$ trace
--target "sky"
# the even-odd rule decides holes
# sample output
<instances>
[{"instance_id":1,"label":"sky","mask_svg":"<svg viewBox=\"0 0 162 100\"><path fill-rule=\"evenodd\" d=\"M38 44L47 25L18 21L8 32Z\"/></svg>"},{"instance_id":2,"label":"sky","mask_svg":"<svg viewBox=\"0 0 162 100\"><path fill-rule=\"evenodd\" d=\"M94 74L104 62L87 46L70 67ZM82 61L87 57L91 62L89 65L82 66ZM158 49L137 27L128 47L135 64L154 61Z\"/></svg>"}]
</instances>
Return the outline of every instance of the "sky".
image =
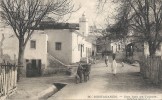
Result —
<instances>
[{"instance_id":1,"label":"sky","mask_svg":"<svg viewBox=\"0 0 162 100\"><path fill-rule=\"evenodd\" d=\"M68 21L69 22L73 23L77 23L79 22L79 18L81 17L84 12L86 16L86 18L88 18L89 25L94 25L95 23L95 25L103 27L106 23L107 25L107 21L104 19L108 16L113 16L115 6L110 2L108 2L112 0L109 0L107 3L107 4L104 9L107 9L105 10L101 13L101 10L99 14L98 11L96 7L97 7L97 0L73 0L74 3L76 7L78 7L80 3L81 7L77 12L73 13ZM109 22L112 23L113 23L112 19L110 18L109 17Z\"/></svg>"},{"instance_id":2,"label":"sky","mask_svg":"<svg viewBox=\"0 0 162 100\"><path fill-rule=\"evenodd\" d=\"M87 20L88 18L89 25L94 25L94 24L102 28L106 25L108 24L107 20L104 19L108 17L106 16L108 16L112 17L114 13L114 11L115 5L110 1L112 0L106 0L108 1L106 6L105 4L104 12L103 10L102 12L97 10L97 5L98 1L97 3L98 0L72 0L76 8L80 6L78 5L81 5L81 8L76 12L72 13L71 17L70 18L67 22L72 23L79 23L79 18L83 15L81 14L85 13ZM113 19L111 18L107 19L109 20L109 23L113 23ZM67 15L65 19L70 17L68 16L67 18ZM101 13L98 13L99 12Z\"/></svg>"}]
</instances>

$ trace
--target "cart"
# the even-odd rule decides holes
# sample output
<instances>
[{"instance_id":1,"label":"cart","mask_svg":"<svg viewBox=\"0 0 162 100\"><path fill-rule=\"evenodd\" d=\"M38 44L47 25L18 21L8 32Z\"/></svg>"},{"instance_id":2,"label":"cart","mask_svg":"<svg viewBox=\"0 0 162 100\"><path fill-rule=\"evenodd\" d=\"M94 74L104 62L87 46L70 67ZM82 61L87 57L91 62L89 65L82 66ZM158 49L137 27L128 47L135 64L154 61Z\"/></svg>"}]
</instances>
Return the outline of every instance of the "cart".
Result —
<instances>
[{"instance_id":1,"label":"cart","mask_svg":"<svg viewBox=\"0 0 162 100\"><path fill-rule=\"evenodd\" d=\"M77 85L80 81L81 84L83 81L86 82L89 80L90 76L89 77L91 69L91 64L84 63L80 63L78 66L77 71L76 69L76 73L75 80Z\"/></svg>"}]
</instances>

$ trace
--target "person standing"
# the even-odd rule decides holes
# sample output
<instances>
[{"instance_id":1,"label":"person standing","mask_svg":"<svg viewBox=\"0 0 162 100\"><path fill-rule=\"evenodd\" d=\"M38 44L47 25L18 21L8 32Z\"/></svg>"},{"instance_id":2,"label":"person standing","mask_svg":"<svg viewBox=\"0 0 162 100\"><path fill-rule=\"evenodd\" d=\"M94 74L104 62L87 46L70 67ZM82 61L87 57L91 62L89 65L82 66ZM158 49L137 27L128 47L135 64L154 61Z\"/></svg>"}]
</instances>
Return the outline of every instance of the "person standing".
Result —
<instances>
[{"instance_id":1,"label":"person standing","mask_svg":"<svg viewBox=\"0 0 162 100\"><path fill-rule=\"evenodd\" d=\"M108 56L109 55L105 55L105 63L107 68L108 66L108 61L109 63Z\"/></svg>"},{"instance_id":2,"label":"person standing","mask_svg":"<svg viewBox=\"0 0 162 100\"><path fill-rule=\"evenodd\" d=\"M82 83L83 77L82 78L83 74L83 68L81 64L79 64L77 71L77 76L78 74L80 83Z\"/></svg>"},{"instance_id":3,"label":"person standing","mask_svg":"<svg viewBox=\"0 0 162 100\"><path fill-rule=\"evenodd\" d=\"M111 67L113 75L115 76L117 71L116 72L117 64L115 58L115 56L112 56L113 60L111 64Z\"/></svg>"}]
</instances>

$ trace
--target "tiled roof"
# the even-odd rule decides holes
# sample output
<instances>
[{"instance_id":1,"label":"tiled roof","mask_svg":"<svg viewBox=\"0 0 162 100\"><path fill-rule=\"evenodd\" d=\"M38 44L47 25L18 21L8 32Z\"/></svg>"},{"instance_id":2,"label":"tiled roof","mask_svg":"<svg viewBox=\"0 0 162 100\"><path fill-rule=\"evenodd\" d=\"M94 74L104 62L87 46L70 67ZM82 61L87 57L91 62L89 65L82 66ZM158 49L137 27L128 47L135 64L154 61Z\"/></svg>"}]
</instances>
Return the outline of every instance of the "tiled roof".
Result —
<instances>
[{"instance_id":1,"label":"tiled roof","mask_svg":"<svg viewBox=\"0 0 162 100\"><path fill-rule=\"evenodd\" d=\"M38 27L38 28L35 29L39 30L52 29L72 29L79 30L79 24L77 23L57 23L53 21L44 21L40 23Z\"/></svg>"}]
</instances>

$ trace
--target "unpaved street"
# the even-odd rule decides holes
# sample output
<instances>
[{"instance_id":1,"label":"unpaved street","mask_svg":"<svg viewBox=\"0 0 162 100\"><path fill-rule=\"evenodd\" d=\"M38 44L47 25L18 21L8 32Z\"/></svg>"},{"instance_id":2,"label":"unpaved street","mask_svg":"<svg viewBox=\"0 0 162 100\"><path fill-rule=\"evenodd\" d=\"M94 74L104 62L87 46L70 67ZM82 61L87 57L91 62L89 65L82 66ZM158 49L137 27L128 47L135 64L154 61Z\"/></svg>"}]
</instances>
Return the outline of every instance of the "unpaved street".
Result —
<instances>
[{"instance_id":1,"label":"unpaved street","mask_svg":"<svg viewBox=\"0 0 162 100\"><path fill-rule=\"evenodd\" d=\"M128 99L130 95L130 94L136 96L142 95L143 96L147 95L146 99L147 98L151 98L151 96L158 95L162 94L162 88L159 86L154 86L149 82L146 81L148 80L142 80L144 79L140 76L139 69L140 71L139 67L125 64L125 67L122 67L120 63L118 63L117 71L117 75L115 76L112 75L111 71L111 67L106 67L104 63L102 62L99 63L92 66L90 80L87 82L76 84L75 83L69 84L64 88L60 91L48 99L49 100L61 100L65 99L72 100L80 99L78 100L85 99L93 99L91 100L98 99L108 99L108 100L120 98ZM152 97L152 99L156 99L161 100L159 97Z\"/></svg>"}]
</instances>

